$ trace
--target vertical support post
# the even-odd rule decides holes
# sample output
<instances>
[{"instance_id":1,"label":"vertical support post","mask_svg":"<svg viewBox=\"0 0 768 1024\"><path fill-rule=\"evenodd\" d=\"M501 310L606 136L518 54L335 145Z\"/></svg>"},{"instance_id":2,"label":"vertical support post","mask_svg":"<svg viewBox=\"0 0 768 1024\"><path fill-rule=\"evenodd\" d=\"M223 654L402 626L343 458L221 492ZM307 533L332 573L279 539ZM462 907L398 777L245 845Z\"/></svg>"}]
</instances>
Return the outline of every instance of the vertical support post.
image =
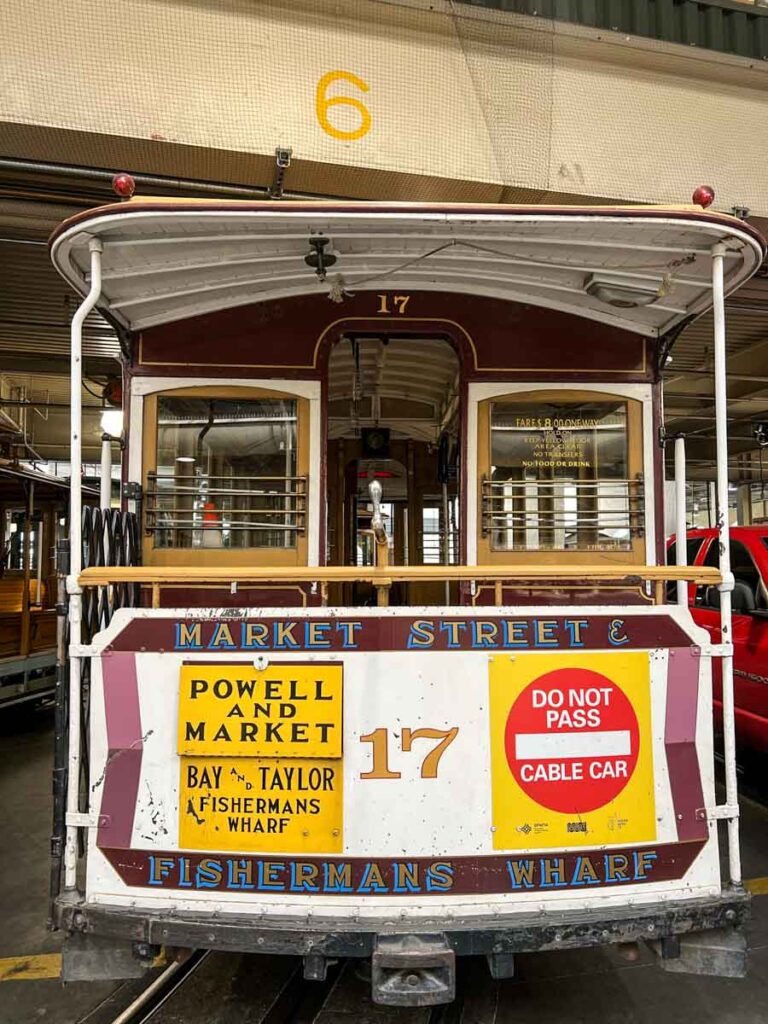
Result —
<instances>
[{"instance_id":1,"label":"vertical support post","mask_svg":"<svg viewBox=\"0 0 768 1024\"><path fill-rule=\"evenodd\" d=\"M715 481L707 481L707 501L708 527L713 528L716 524L717 492L717 486Z\"/></svg>"},{"instance_id":2,"label":"vertical support post","mask_svg":"<svg viewBox=\"0 0 768 1024\"><path fill-rule=\"evenodd\" d=\"M35 548L37 559L36 588L35 595L35 604L42 609L43 604L42 589L43 564L44 522L42 514L37 524Z\"/></svg>"},{"instance_id":3,"label":"vertical support post","mask_svg":"<svg viewBox=\"0 0 768 1024\"><path fill-rule=\"evenodd\" d=\"M743 526L748 526L752 525L753 515L751 489L751 483L741 483L738 488L738 525Z\"/></svg>"},{"instance_id":4,"label":"vertical support post","mask_svg":"<svg viewBox=\"0 0 768 1024\"><path fill-rule=\"evenodd\" d=\"M676 436L674 447L675 484L676 540L676 566L683 566L687 565L687 528L686 505L686 468L685 441L683 436ZM684 580L677 580L677 603L682 608L686 608L688 601L688 582Z\"/></svg>"},{"instance_id":5,"label":"vertical support post","mask_svg":"<svg viewBox=\"0 0 768 1024\"><path fill-rule=\"evenodd\" d=\"M741 886L741 869L739 844L738 795L736 763L732 631L732 595L734 580L731 570L728 495L727 399L726 374L726 342L724 288L724 257L727 249L724 244L718 243L712 247L712 279L714 326L714 361L717 475L717 524L720 556L719 563L723 581L720 585L720 618L721 642L725 649L721 662L726 800L733 816L727 819L730 880L733 885Z\"/></svg>"},{"instance_id":6,"label":"vertical support post","mask_svg":"<svg viewBox=\"0 0 768 1024\"><path fill-rule=\"evenodd\" d=\"M82 592L78 582L82 566L82 330L86 317L96 304L101 293L101 256L103 249L101 240L93 238L89 243L90 257L90 288L88 294L74 314L71 325L71 374L70 378L71 430L71 464L69 529L70 543L70 567L67 579L67 591L69 595L70 657L68 726L68 762L66 807L67 819L64 858L64 889L71 893L76 890L77 870L78 826L70 822L79 811L81 756L81 703L82 699L81 658L78 650L82 637Z\"/></svg>"},{"instance_id":7,"label":"vertical support post","mask_svg":"<svg viewBox=\"0 0 768 1024\"><path fill-rule=\"evenodd\" d=\"M31 623L31 603L30 592L32 540L34 502L34 482L30 482L24 520L23 561L23 588L21 600L21 611L22 615L20 641L20 654L23 659L29 655L30 647ZM25 670L24 681L26 687L27 674Z\"/></svg>"},{"instance_id":8,"label":"vertical support post","mask_svg":"<svg viewBox=\"0 0 768 1024\"><path fill-rule=\"evenodd\" d=\"M68 549L67 542L56 540L56 679L54 721L54 755L52 777L53 804L49 893L48 927L54 929L55 910L54 905L61 889L61 871L65 834L65 814L67 767L66 730L68 699L67 693L66 646L66 589L65 578L68 571ZM56 523L57 515L51 517L52 524ZM52 529L52 536L56 535L56 525Z\"/></svg>"},{"instance_id":9,"label":"vertical support post","mask_svg":"<svg viewBox=\"0 0 768 1024\"><path fill-rule=\"evenodd\" d=\"M101 448L101 467L100 490L100 509L109 509L111 506L111 495L112 457L111 446L112 442L109 435L103 433Z\"/></svg>"},{"instance_id":10,"label":"vertical support post","mask_svg":"<svg viewBox=\"0 0 768 1024\"><path fill-rule=\"evenodd\" d=\"M440 515L439 518L439 533L441 545L441 560L443 565L446 566L450 564L450 534L449 511L449 503L447 481L442 482ZM446 579L444 585L444 599L447 607L450 603L450 582Z\"/></svg>"}]
</instances>

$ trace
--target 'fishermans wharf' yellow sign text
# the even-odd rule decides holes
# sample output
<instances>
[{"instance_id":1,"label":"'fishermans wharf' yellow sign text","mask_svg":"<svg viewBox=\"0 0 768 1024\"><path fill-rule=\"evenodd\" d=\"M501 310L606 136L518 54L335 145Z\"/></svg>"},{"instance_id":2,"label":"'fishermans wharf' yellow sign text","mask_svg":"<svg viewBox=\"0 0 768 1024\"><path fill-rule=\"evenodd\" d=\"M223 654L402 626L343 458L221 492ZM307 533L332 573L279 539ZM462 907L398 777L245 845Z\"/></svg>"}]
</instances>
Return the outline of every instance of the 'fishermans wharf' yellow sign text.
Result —
<instances>
[{"instance_id":1,"label":"'fishermans wharf' yellow sign text","mask_svg":"<svg viewBox=\"0 0 768 1024\"><path fill-rule=\"evenodd\" d=\"M342 851L343 773L341 760L217 757L181 757L179 838L181 847L188 849L253 852L336 853Z\"/></svg>"}]
</instances>

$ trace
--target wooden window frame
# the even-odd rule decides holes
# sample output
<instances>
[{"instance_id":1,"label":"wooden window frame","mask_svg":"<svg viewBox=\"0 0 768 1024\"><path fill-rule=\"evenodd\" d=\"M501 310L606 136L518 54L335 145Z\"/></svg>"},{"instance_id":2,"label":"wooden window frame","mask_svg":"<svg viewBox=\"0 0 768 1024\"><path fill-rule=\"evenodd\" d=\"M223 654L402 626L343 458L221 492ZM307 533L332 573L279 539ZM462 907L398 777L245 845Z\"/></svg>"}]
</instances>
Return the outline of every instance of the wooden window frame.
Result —
<instances>
[{"instance_id":1,"label":"wooden window frame","mask_svg":"<svg viewBox=\"0 0 768 1024\"><path fill-rule=\"evenodd\" d=\"M157 417L158 397L176 397L255 400L266 399L295 401L297 408L297 449L296 474L309 479L309 399L291 392L257 387L207 384L153 391L143 397L142 440L142 483L145 493L149 484L149 474L157 470ZM253 547L249 548L156 548L154 542L154 534L147 534L142 520L142 555L144 564L150 566L307 566L308 560L309 515L312 511L307 487L305 528L297 537L296 548Z\"/></svg>"},{"instance_id":2,"label":"wooden window frame","mask_svg":"<svg viewBox=\"0 0 768 1024\"><path fill-rule=\"evenodd\" d=\"M589 563L646 564L646 532L631 539L631 548L622 550L598 550L582 548L546 550L514 550L502 551L493 549L490 535L483 536L483 478L490 478L491 466L491 422L490 411L493 403L513 402L552 401L574 404L587 401L608 401L625 403L627 411L627 479L642 479L644 475L643 402L639 399L620 394L587 389L555 389L517 390L498 394L477 401L477 562L485 565ZM643 499L648 502L647 481Z\"/></svg>"}]
</instances>

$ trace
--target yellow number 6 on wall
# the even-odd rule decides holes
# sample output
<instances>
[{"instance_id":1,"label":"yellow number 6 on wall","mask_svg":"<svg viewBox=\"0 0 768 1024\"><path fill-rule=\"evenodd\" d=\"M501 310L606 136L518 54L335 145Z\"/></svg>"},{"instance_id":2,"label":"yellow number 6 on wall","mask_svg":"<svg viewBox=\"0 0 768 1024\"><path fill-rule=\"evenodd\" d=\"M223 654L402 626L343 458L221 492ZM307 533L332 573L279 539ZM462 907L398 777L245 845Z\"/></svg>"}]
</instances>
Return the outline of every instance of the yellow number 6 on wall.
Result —
<instances>
[{"instance_id":1,"label":"yellow number 6 on wall","mask_svg":"<svg viewBox=\"0 0 768 1024\"><path fill-rule=\"evenodd\" d=\"M362 101L354 97L344 96L333 96L329 98L326 95L328 89L334 82L345 81L350 83L362 92L369 92L369 87L362 79L350 72L338 70L325 73L318 82L316 92L316 113L318 121L325 132L335 138L345 140L353 140L361 138L370 131L372 120L370 113ZM343 129L335 126L329 121L328 112L330 107L344 105L354 108L360 116L360 123L355 129Z\"/></svg>"}]
</instances>

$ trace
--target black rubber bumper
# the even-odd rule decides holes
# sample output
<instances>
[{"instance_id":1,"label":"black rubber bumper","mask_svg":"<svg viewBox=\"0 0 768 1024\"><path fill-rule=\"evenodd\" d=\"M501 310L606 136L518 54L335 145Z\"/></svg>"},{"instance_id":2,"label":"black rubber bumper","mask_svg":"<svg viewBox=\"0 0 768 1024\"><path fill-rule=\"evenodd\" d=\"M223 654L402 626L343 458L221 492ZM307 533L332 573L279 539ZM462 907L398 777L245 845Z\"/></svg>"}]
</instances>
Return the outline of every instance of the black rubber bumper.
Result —
<instances>
[{"instance_id":1,"label":"black rubber bumper","mask_svg":"<svg viewBox=\"0 0 768 1024\"><path fill-rule=\"evenodd\" d=\"M719 896L647 906L561 912L557 910L466 918L440 916L360 923L346 916L317 918L295 915L280 918L252 915L189 914L105 905L91 905L62 897L56 903L56 923L60 929L152 945L308 956L312 954L327 957L371 957L379 935L441 933L457 955L506 954L587 947L665 938L716 928L742 928L749 916L750 895L741 889L723 891Z\"/></svg>"}]
</instances>

